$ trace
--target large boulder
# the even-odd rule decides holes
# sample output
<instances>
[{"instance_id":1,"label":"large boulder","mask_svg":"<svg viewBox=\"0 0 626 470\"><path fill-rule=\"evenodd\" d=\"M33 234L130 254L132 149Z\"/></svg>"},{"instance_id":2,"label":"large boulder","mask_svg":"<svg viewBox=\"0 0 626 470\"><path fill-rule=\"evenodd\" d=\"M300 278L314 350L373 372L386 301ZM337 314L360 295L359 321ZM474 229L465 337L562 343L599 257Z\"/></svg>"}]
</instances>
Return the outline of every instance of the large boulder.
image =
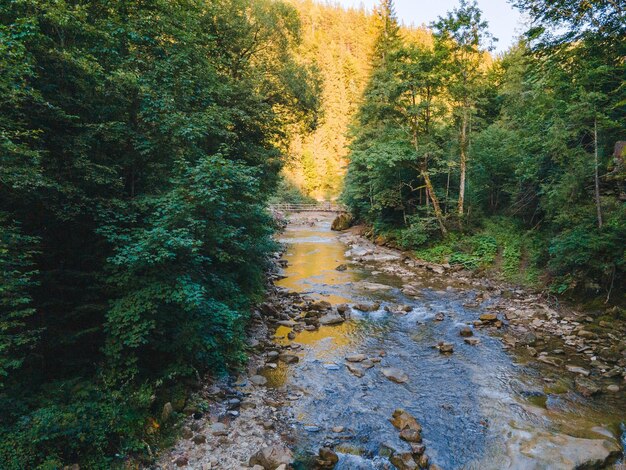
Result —
<instances>
[{"instance_id":1,"label":"large boulder","mask_svg":"<svg viewBox=\"0 0 626 470\"><path fill-rule=\"evenodd\" d=\"M331 225L331 229L335 231L341 231L346 230L351 227L353 222L353 218L350 214L346 213L340 213L334 220Z\"/></svg>"},{"instance_id":2,"label":"large boulder","mask_svg":"<svg viewBox=\"0 0 626 470\"><path fill-rule=\"evenodd\" d=\"M288 465L292 463L293 459L293 454L286 446L280 445L273 445L260 450L251 457L249 461L249 466L260 465L266 470L273 470L282 465Z\"/></svg>"}]
</instances>

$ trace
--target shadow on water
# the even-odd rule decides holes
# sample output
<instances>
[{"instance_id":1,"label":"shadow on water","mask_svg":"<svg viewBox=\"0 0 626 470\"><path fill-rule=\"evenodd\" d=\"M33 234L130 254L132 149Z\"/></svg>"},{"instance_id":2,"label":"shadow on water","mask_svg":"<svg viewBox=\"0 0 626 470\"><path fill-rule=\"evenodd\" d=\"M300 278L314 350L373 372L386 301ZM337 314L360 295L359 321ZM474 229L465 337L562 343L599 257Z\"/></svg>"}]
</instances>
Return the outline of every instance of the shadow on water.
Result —
<instances>
[{"instance_id":1,"label":"shadow on water","mask_svg":"<svg viewBox=\"0 0 626 470\"><path fill-rule=\"evenodd\" d=\"M511 466L506 444L518 430L574 428L582 437L589 437L593 425L617 426L617 419L625 414L578 403L569 394L545 394L540 371L524 364L503 350L500 340L480 331L474 333L480 340L478 347L465 344L459 334L459 329L477 319L482 310L463 306L475 298L476 292L459 289L423 288L419 300L407 298L400 293L401 279L379 274L354 264L345 255L347 248L329 228L329 220L312 227L289 226L280 240L288 245L284 257L289 263L278 286L337 304L379 300L381 307L377 312L361 313L354 309L352 319L338 326L322 326L316 331L301 331L292 342L304 346L298 353L301 361L295 365L279 364L276 370L266 372L270 386L286 388L300 397L290 404L296 419L293 435L301 454L314 453L323 445L332 445L341 456L337 469L383 469L391 449L408 450L408 444L400 440L389 420L395 408L404 408L419 419L430 458L443 468L506 468ZM355 377L345 367L344 356L355 353L381 358L381 362L365 372L362 378ZM381 368L393 366L403 370L410 377L406 384L394 384L382 375ZM410 305L413 311L401 316L384 312L384 306L392 304ZM392 288L382 291L360 289L360 282L365 280L385 284ZM441 340L454 343L454 354L442 355L434 346ZM279 343L287 344L290 328L280 326L276 333ZM445 312L445 321L432 321L437 312ZM334 268L347 263L348 270L340 272ZM303 456L300 468L311 468ZM436 285L425 278L423 285ZM337 427L343 427L342 432L332 432Z\"/></svg>"}]
</instances>

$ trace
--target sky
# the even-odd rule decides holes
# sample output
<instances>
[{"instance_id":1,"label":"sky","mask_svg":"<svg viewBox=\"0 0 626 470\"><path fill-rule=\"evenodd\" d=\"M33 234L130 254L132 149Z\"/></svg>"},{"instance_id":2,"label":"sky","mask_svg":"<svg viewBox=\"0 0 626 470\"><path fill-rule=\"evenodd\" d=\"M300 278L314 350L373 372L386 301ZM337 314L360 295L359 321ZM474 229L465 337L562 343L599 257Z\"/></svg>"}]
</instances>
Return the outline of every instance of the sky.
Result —
<instances>
[{"instance_id":1,"label":"sky","mask_svg":"<svg viewBox=\"0 0 626 470\"><path fill-rule=\"evenodd\" d=\"M496 52L502 52L508 49L524 31L522 16L518 11L505 0L478 0L478 5L489 24L489 31L499 40L494 45ZM458 0L395 0L395 8L399 21L407 25L414 25L429 24L440 16L444 15L458 5ZM358 7L363 4L368 9L377 4L379 0L336 0L340 5Z\"/></svg>"}]
</instances>

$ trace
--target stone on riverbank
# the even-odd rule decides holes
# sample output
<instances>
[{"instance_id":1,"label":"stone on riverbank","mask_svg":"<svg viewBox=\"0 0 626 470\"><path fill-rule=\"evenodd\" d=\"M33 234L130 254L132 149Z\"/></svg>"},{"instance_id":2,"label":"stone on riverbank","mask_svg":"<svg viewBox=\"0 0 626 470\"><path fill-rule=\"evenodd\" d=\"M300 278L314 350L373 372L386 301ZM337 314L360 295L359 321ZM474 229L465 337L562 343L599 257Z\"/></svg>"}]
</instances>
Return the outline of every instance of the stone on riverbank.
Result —
<instances>
[{"instance_id":1,"label":"stone on riverbank","mask_svg":"<svg viewBox=\"0 0 626 470\"><path fill-rule=\"evenodd\" d=\"M342 213L337 216L333 221L331 225L331 230L336 231L341 231L346 230L351 227L353 222L353 218L350 214L346 213Z\"/></svg>"},{"instance_id":2,"label":"stone on riverbank","mask_svg":"<svg viewBox=\"0 0 626 470\"><path fill-rule=\"evenodd\" d=\"M288 465L292 463L293 459L293 454L288 448L282 445L273 445L260 450L251 457L249 461L249 466L260 465L266 470L273 470L282 465Z\"/></svg>"},{"instance_id":3,"label":"stone on riverbank","mask_svg":"<svg viewBox=\"0 0 626 470\"><path fill-rule=\"evenodd\" d=\"M331 312L321 317L320 316L319 323L322 325L332 325L339 324L345 322L345 318L340 315L339 314L334 312Z\"/></svg>"}]
</instances>

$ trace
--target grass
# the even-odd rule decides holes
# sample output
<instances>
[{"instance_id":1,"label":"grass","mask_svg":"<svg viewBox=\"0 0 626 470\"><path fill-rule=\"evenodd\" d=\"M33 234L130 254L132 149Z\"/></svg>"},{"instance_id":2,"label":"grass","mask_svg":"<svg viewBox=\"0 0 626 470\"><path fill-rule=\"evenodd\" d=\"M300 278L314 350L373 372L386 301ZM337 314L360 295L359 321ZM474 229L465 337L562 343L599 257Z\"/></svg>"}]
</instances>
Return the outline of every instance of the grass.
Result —
<instances>
[{"instance_id":1,"label":"grass","mask_svg":"<svg viewBox=\"0 0 626 470\"><path fill-rule=\"evenodd\" d=\"M528 286L536 285L539 281L540 270L535 266L536 255L534 251L533 234L523 229L513 221L505 217L495 217L485 221L483 227L472 234L466 235L455 233L427 248L419 249L414 252L417 257L426 261L436 263L449 263L453 265L460 265L467 269L473 270L478 269L492 270L505 280Z\"/></svg>"}]
</instances>

